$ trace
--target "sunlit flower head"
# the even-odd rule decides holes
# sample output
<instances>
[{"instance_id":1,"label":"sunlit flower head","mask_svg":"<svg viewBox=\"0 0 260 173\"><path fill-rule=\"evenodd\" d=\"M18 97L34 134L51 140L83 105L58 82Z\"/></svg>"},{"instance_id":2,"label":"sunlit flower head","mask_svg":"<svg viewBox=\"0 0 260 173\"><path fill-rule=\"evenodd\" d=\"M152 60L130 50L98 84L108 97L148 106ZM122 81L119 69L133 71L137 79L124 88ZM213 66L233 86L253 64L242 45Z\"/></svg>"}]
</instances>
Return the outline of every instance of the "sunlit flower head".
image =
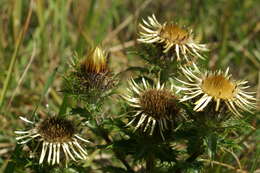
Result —
<instances>
[{"instance_id":1,"label":"sunlit flower head","mask_svg":"<svg viewBox=\"0 0 260 173\"><path fill-rule=\"evenodd\" d=\"M134 129L136 130L141 127L143 130L143 132L149 131L149 135L152 135L157 125L157 127L163 139L164 139L163 131L170 128L168 127L173 125L172 124L179 111L176 105L176 98L170 89L166 89L163 84L162 86L159 81L155 87L150 86L148 82L142 77L142 85L138 85L133 79L128 82L130 86L128 90L130 94L122 96L127 100L129 105L134 108L134 112L133 119L127 124L129 125L134 122L138 122Z\"/></svg>"},{"instance_id":2,"label":"sunlit flower head","mask_svg":"<svg viewBox=\"0 0 260 173\"><path fill-rule=\"evenodd\" d=\"M15 137L19 144L25 144L32 140L42 143L42 147L39 162L41 164L46 160L50 164L54 165L55 164L59 164L61 159L60 158L65 156L66 163L71 159L75 161L78 159L82 159L83 160L87 158L87 153L80 145L79 141L89 143L89 141L81 137L76 134L76 129L73 123L69 120L54 116L56 117L50 117L38 123L33 122L21 116L20 119L29 124L33 126L31 129L23 131L15 131L15 134L20 135L19 137Z\"/></svg>"},{"instance_id":3,"label":"sunlit flower head","mask_svg":"<svg viewBox=\"0 0 260 173\"><path fill-rule=\"evenodd\" d=\"M221 71L209 72L202 73L194 63L193 68L185 67L181 67L182 72L188 80L184 81L179 79L176 79L184 85L175 87L179 90L176 92L183 91L184 97L179 101L185 101L193 99L197 100L195 103L194 111L203 111L206 106L212 101L216 103L215 107L215 111L219 111L221 103L224 103L231 112L235 115L241 117L241 111L246 111L251 112L251 109L255 109L256 102L255 104L256 99L251 95L255 92L248 92L244 90L250 86L245 85L249 82L245 81L236 81L231 79L231 75L229 73L229 67L225 72Z\"/></svg>"},{"instance_id":4,"label":"sunlit flower head","mask_svg":"<svg viewBox=\"0 0 260 173\"><path fill-rule=\"evenodd\" d=\"M85 71L87 73L96 73L96 74L100 73L104 73L108 71L107 66L107 54L102 48L97 46L97 47L94 48L90 50L86 57L82 62L82 67Z\"/></svg>"},{"instance_id":5,"label":"sunlit flower head","mask_svg":"<svg viewBox=\"0 0 260 173\"><path fill-rule=\"evenodd\" d=\"M181 55L183 55L185 59L185 60L189 61L187 54L194 56L200 57L200 58L204 59L202 55L199 52L208 50L205 44L200 44L196 42L193 38L193 34L191 30L189 30L182 28L175 24L171 24L166 22L162 24L158 22L154 14L150 17L149 16L147 21L143 19L143 24L140 23L139 26L143 30L139 32L140 36L141 37L137 40L140 42L145 43L157 43L161 44L165 47L164 48L163 52L166 53L170 50L171 50L175 51L177 58L177 60L181 60Z\"/></svg>"},{"instance_id":6,"label":"sunlit flower head","mask_svg":"<svg viewBox=\"0 0 260 173\"><path fill-rule=\"evenodd\" d=\"M92 103L96 103L101 100L110 93L115 86L117 82L115 77L108 67L107 60L107 54L101 47L97 46L89 51L87 55L82 59L81 59L76 56L75 57L70 64L71 70L64 76L64 80L63 91L77 99L85 102Z\"/></svg>"}]
</instances>

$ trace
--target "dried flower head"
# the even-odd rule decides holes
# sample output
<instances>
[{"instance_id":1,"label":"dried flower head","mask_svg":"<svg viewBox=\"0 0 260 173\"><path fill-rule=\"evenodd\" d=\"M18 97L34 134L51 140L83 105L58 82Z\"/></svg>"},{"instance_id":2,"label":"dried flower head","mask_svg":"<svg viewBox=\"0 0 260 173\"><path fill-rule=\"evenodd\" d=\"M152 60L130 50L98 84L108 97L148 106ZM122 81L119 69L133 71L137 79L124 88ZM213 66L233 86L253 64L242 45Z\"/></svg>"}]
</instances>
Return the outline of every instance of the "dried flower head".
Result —
<instances>
[{"instance_id":1,"label":"dried flower head","mask_svg":"<svg viewBox=\"0 0 260 173\"><path fill-rule=\"evenodd\" d=\"M107 56L106 52L99 47L95 47L94 49L90 50L86 57L82 62L81 65L83 69L84 69L86 73L96 73L94 74L104 73L108 71L107 66Z\"/></svg>"},{"instance_id":2,"label":"dried flower head","mask_svg":"<svg viewBox=\"0 0 260 173\"><path fill-rule=\"evenodd\" d=\"M193 65L194 69L186 67L181 67L181 70L188 80L188 82L177 79L184 85L182 87L178 86L175 87L179 90L176 92L183 91L185 96L180 101L186 101L195 98L200 97L195 103L194 111L202 111L212 100L216 102L215 111L219 111L220 105L223 101L229 110L237 116L241 116L240 110L245 111L251 112L250 108L251 109L255 109L256 102L255 104L256 99L251 95L255 92L247 92L243 89L249 88L244 84L247 84L247 81L236 81L231 79L231 75L229 75L229 68L225 72L218 70L220 71L202 73L194 63Z\"/></svg>"},{"instance_id":3,"label":"dried flower head","mask_svg":"<svg viewBox=\"0 0 260 173\"><path fill-rule=\"evenodd\" d=\"M76 129L73 123L69 120L59 117L50 117L38 123L35 123L23 117L19 118L29 124L35 125L32 129L24 131L15 131L16 135L22 135L16 138L19 144L24 144L34 139L38 142L42 142L42 147L39 162L41 165L46 157L48 163L53 165L60 163L60 158L65 155L66 163L70 158L76 162L76 158L83 160L87 158L87 152L83 149L79 143L79 140L88 143L89 141L81 137L76 134Z\"/></svg>"},{"instance_id":4,"label":"dried flower head","mask_svg":"<svg viewBox=\"0 0 260 173\"><path fill-rule=\"evenodd\" d=\"M140 37L138 40L139 42L146 43L158 43L164 45L164 49L163 52L166 53L171 49L175 49L176 57L177 55L177 60L181 60L180 53L184 56L184 58L188 61L187 53L188 53L194 56L197 56L203 59L203 58L199 52L202 51L207 51L206 45L197 43L193 38L192 30L188 30L180 27L174 24L170 24L166 22L162 24L159 23L154 14L150 17L148 17L148 21L143 20L144 25L140 23L139 25L143 31L139 31Z\"/></svg>"},{"instance_id":5,"label":"dried flower head","mask_svg":"<svg viewBox=\"0 0 260 173\"><path fill-rule=\"evenodd\" d=\"M163 131L169 128L167 127L172 124L175 118L179 111L175 103L176 98L170 90L164 88L164 85L162 85L158 82L156 87L152 87L146 82L144 78L142 78L143 86L137 84L133 79L129 82L130 88L129 87L130 95L123 95L124 99L128 101L129 105L135 109L134 111L135 113L132 120L127 124L129 125L133 123L133 122L137 120L137 124L135 130L142 126L144 132L146 132L149 127L150 131L149 135L152 135L157 124L158 125L159 131L164 140Z\"/></svg>"}]
</instances>

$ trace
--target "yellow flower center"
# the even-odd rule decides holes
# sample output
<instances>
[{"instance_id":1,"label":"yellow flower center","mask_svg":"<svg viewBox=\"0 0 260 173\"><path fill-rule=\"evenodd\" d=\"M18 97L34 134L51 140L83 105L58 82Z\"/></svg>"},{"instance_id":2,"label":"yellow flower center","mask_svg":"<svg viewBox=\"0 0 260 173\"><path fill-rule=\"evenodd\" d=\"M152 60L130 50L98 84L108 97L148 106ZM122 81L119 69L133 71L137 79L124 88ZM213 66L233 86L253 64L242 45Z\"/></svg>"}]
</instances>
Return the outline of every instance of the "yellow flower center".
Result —
<instances>
[{"instance_id":1,"label":"yellow flower center","mask_svg":"<svg viewBox=\"0 0 260 173\"><path fill-rule=\"evenodd\" d=\"M211 75L213 76L209 76L203 80L201 87L204 93L205 93L215 98L225 99L229 99L233 97L233 93L236 87L236 85L229 80L227 79L222 75Z\"/></svg>"},{"instance_id":2,"label":"yellow flower center","mask_svg":"<svg viewBox=\"0 0 260 173\"><path fill-rule=\"evenodd\" d=\"M166 24L162 29L160 33L160 36L165 39L171 42L171 43L178 44L182 44L186 43L186 42L189 38L190 34L185 30L181 28L176 25L172 24Z\"/></svg>"},{"instance_id":3,"label":"yellow flower center","mask_svg":"<svg viewBox=\"0 0 260 173\"><path fill-rule=\"evenodd\" d=\"M178 110L175 103L175 96L170 92L166 90L149 89L142 94L140 98L140 104L142 108L144 111L144 113L156 119L160 119L164 117L166 117L170 115L177 114Z\"/></svg>"}]
</instances>

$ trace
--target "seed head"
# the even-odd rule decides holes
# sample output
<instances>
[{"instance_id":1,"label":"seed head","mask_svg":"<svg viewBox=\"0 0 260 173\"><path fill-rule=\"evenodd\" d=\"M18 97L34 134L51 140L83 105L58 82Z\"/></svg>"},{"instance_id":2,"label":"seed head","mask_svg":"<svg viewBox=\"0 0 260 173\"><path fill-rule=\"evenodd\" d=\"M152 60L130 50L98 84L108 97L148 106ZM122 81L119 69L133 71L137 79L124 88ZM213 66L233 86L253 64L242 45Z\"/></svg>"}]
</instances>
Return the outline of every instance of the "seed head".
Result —
<instances>
[{"instance_id":1,"label":"seed head","mask_svg":"<svg viewBox=\"0 0 260 173\"><path fill-rule=\"evenodd\" d=\"M52 142L66 142L70 141L74 134L75 134L76 130L73 123L71 121L58 117L53 117L45 119L43 122L42 122L39 124L38 129L39 132L44 139L45 141Z\"/></svg>"},{"instance_id":2,"label":"seed head","mask_svg":"<svg viewBox=\"0 0 260 173\"><path fill-rule=\"evenodd\" d=\"M156 126L157 126L162 138L164 139L163 131L169 129L168 127L172 125L174 121L178 118L179 109L176 104L176 98L170 89L166 89L163 84L162 86L159 81L156 87L153 87L148 84L144 78L142 78L143 85L139 85L132 79L129 83L130 86L129 91L130 91L129 95L122 96L127 100L129 105L134 108L135 115L133 115L133 119L127 125L133 124L132 123L137 120L137 124L135 130L141 127L145 133L148 129L150 129L149 135L152 135Z\"/></svg>"},{"instance_id":3,"label":"seed head","mask_svg":"<svg viewBox=\"0 0 260 173\"><path fill-rule=\"evenodd\" d=\"M19 117L25 122L33 125L34 127L29 130L23 131L15 131L16 134L21 136L16 138L19 144L25 144L32 140L36 142L42 143L42 147L39 162L39 164L42 164L46 158L48 163L53 165L60 163L60 158L65 155L65 159L66 163L71 159L75 161L78 159L86 160L87 156L87 152L80 146L79 140L83 142L89 143L89 141L80 137L76 133L76 129L73 123L69 120L59 117L50 117L38 123L35 123L23 117Z\"/></svg>"},{"instance_id":4,"label":"seed head","mask_svg":"<svg viewBox=\"0 0 260 173\"><path fill-rule=\"evenodd\" d=\"M175 102L176 98L170 91L166 90L148 89L148 90L143 92L140 97L140 105L142 108L145 114L146 114L158 120L162 118L164 118L168 119L168 117L166 116L172 115L176 115L177 113L176 105Z\"/></svg>"}]
</instances>

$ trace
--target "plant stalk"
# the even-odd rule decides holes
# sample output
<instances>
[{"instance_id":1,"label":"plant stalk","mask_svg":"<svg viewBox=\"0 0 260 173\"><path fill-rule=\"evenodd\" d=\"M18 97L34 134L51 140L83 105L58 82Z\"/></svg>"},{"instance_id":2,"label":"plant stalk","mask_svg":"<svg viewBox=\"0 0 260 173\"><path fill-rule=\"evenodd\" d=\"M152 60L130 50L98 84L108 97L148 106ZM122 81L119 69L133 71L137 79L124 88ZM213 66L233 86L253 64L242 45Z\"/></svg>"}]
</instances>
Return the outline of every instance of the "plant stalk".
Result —
<instances>
[{"instance_id":1,"label":"plant stalk","mask_svg":"<svg viewBox=\"0 0 260 173\"><path fill-rule=\"evenodd\" d=\"M154 171L154 163L155 165L154 155L152 154L150 155L149 156L146 161L146 173L153 173Z\"/></svg>"},{"instance_id":2,"label":"plant stalk","mask_svg":"<svg viewBox=\"0 0 260 173\"><path fill-rule=\"evenodd\" d=\"M17 55L22 42L25 34L29 26L30 20L31 20L32 10L32 5L33 1L30 2L30 7L28 13L25 24L23 28L20 32L18 36L17 41L15 43L15 49L13 54L11 60L8 70L7 76L4 82L3 86L3 90L1 91L0 100L0 111L1 111L3 106L6 94L9 87L10 82L15 63L17 59Z\"/></svg>"}]
</instances>

